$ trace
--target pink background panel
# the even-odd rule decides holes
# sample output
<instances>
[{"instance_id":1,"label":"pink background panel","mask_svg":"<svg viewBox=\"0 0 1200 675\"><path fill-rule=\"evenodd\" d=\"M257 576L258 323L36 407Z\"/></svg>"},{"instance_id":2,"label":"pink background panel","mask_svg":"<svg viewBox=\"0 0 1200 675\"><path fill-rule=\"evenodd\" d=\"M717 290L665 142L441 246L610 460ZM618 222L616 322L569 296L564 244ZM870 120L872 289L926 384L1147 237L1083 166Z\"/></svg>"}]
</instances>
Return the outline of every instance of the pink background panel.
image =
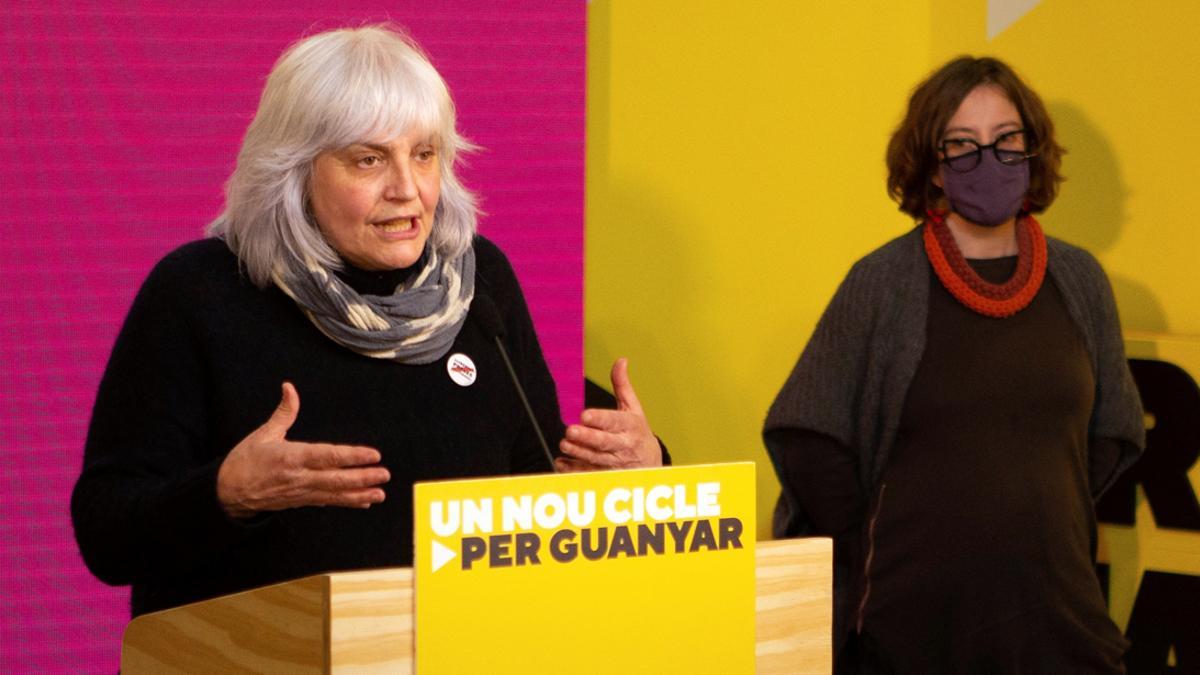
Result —
<instances>
[{"instance_id":1,"label":"pink background panel","mask_svg":"<svg viewBox=\"0 0 1200 675\"><path fill-rule=\"evenodd\" d=\"M521 279L568 418L574 418L582 398L582 239L585 47L585 5L558 1L341 2L289 1L166 3L9 0L0 11L0 395L0 599L0 670L7 672L116 672L121 630L128 619L127 590L109 588L94 580L83 566L71 532L68 505L98 380L124 314L147 271L164 253L200 235L222 205L222 189L269 69L284 47L304 35L330 28L390 19L404 26L422 44L452 87L464 135L484 147L460 173L483 198L482 230L507 252Z\"/></svg>"}]
</instances>

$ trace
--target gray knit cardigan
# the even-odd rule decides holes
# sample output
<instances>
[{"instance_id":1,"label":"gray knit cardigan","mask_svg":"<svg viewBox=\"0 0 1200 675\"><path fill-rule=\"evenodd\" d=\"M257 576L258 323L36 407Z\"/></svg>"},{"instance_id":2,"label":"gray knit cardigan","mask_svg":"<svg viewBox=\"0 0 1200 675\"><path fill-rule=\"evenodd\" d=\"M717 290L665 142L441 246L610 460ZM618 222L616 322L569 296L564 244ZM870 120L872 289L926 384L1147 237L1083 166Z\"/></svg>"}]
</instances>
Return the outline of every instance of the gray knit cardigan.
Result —
<instances>
[{"instance_id":1,"label":"gray knit cardigan","mask_svg":"<svg viewBox=\"0 0 1200 675\"><path fill-rule=\"evenodd\" d=\"M763 432L792 427L824 433L858 454L859 479L865 494L871 494L882 475L896 437L904 401L924 351L931 276L919 226L856 262L838 289L790 375L768 412ZM1048 278L1058 287L1073 321L1084 337L1097 387L1088 435L1119 440L1121 451L1116 468L1105 485L1092 486L1093 494L1100 495L1139 455L1144 445L1144 425L1140 400L1127 364L1115 303L1109 282L1097 260L1084 250L1048 237ZM804 516L794 508L795 502L782 496L773 527L777 536L804 531ZM772 452L772 460L778 472L780 461Z\"/></svg>"}]
</instances>

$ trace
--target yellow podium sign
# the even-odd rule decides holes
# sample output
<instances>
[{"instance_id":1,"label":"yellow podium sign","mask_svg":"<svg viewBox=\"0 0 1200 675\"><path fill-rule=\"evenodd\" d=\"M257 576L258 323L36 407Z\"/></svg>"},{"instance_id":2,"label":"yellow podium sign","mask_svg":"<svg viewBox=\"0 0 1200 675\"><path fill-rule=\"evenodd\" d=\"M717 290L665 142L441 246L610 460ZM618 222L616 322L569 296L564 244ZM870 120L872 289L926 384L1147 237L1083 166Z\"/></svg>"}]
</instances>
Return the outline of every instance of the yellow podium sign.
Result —
<instances>
[{"instance_id":1,"label":"yellow podium sign","mask_svg":"<svg viewBox=\"0 0 1200 675\"><path fill-rule=\"evenodd\" d=\"M414 486L415 527L416 665L417 673L538 672L605 673L752 673L754 668L755 470L753 462L685 467L423 483Z\"/></svg>"}]
</instances>

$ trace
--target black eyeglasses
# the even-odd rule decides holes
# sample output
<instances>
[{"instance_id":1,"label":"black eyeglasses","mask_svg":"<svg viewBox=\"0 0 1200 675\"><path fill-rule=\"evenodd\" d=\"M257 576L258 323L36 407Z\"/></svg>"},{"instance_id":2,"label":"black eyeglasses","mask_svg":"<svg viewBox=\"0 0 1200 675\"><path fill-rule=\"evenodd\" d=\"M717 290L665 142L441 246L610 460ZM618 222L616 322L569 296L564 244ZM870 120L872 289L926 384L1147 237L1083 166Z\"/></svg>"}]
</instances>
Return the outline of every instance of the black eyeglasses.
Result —
<instances>
[{"instance_id":1,"label":"black eyeglasses","mask_svg":"<svg viewBox=\"0 0 1200 675\"><path fill-rule=\"evenodd\" d=\"M1028 136L1024 128L1000 134L991 144L983 145L970 138L950 138L943 140L938 149L942 155L942 162L955 172L963 173L972 171L980 164L983 150L991 149L999 162L1006 165L1017 165L1038 154L1027 150Z\"/></svg>"}]
</instances>

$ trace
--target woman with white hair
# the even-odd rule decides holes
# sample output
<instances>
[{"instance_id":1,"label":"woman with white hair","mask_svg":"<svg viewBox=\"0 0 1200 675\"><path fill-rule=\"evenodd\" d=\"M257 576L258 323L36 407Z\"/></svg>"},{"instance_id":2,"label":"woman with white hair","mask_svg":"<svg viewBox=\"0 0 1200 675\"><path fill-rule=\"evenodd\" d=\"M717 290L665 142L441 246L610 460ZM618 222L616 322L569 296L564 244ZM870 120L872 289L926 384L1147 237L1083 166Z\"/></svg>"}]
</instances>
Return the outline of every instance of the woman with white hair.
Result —
<instances>
[{"instance_id":1,"label":"woman with white hair","mask_svg":"<svg viewBox=\"0 0 1200 675\"><path fill-rule=\"evenodd\" d=\"M228 184L225 210L210 227L212 237L177 248L155 267L136 298L114 348L98 393L72 509L77 539L88 567L107 584L133 584L133 615L322 571L412 564L412 486L415 481L550 470L539 436L559 440L558 471L660 465L664 455L639 406L622 359L612 369L619 410L585 410L579 424L563 429L554 388L515 275L499 248L476 234L476 199L454 176L456 155L471 147L456 131L454 107L441 77L410 40L389 28L376 26L319 33L292 46L273 68ZM507 374L495 339L503 341L538 423L530 422Z\"/></svg>"}]
</instances>

